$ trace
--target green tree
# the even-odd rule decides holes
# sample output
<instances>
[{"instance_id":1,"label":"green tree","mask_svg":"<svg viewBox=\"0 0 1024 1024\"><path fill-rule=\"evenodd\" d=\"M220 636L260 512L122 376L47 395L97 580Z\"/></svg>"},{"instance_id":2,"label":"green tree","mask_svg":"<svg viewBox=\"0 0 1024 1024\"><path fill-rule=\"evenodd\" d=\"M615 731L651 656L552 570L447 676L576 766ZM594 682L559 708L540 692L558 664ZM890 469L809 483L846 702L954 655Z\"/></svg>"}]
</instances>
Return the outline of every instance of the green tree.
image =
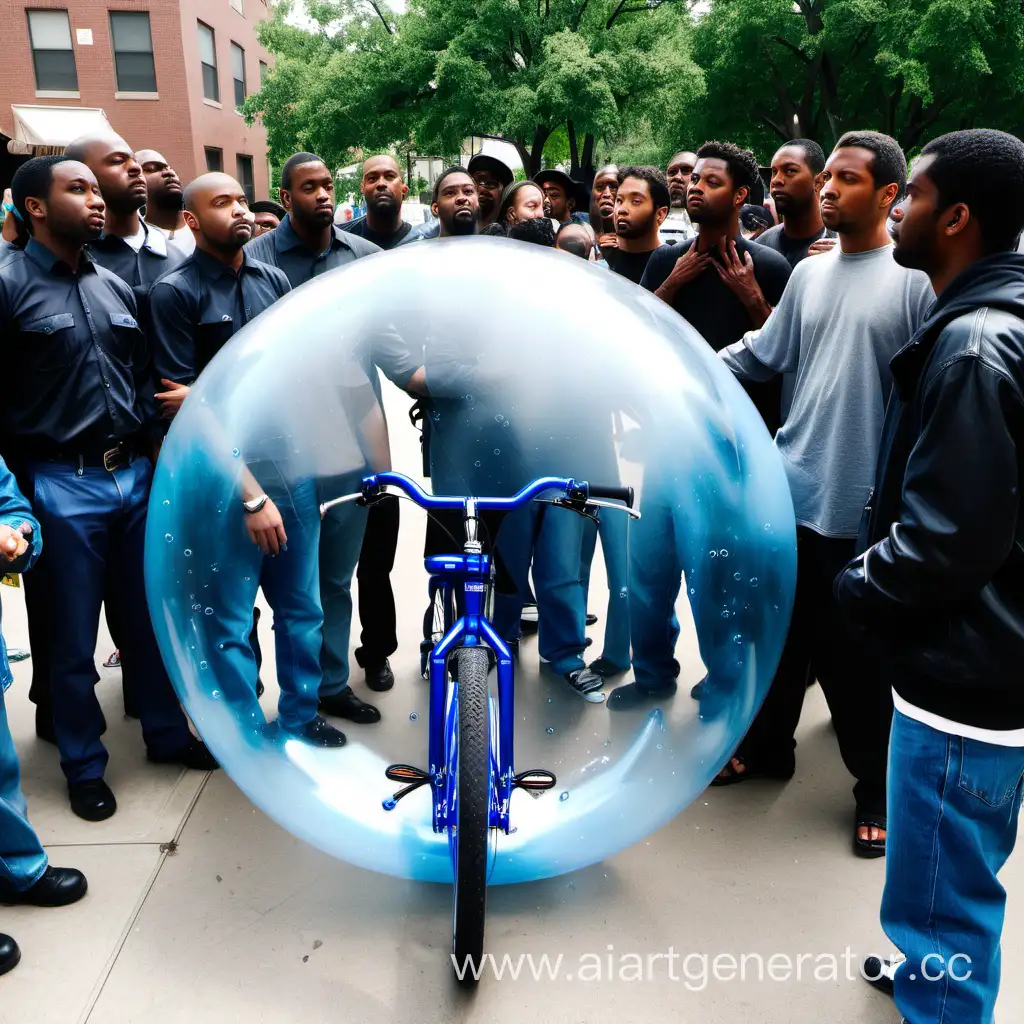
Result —
<instances>
[{"instance_id":1,"label":"green tree","mask_svg":"<svg viewBox=\"0 0 1024 1024\"><path fill-rule=\"evenodd\" d=\"M784 139L807 135L830 147L846 129L871 128L893 135L910 152L941 131L984 125L1013 131L1020 128L1024 72L1021 60L1024 26L1020 0L712 0L708 11L698 18L693 34L693 56L706 75L707 97L700 109L687 111L677 127L694 137L723 136L752 146L764 157Z\"/></svg>"},{"instance_id":2,"label":"green tree","mask_svg":"<svg viewBox=\"0 0 1024 1024\"><path fill-rule=\"evenodd\" d=\"M665 111L694 105L703 93L703 75L690 57L691 20L688 0L416 0L405 14L396 15L382 4L353 0L309 0L306 11L319 27L308 32L286 23L287 5L277 7L274 17L259 28L262 41L276 54L276 64L260 92L248 98L245 109L248 118L260 117L267 128L272 157L278 161L296 148L308 148L339 164L350 162L354 146L383 151L410 139L421 152L456 153L467 136L500 138L515 145L529 174L539 171L545 154L566 154L573 176L592 174L599 148L627 135L632 124L664 118Z\"/></svg>"}]
</instances>

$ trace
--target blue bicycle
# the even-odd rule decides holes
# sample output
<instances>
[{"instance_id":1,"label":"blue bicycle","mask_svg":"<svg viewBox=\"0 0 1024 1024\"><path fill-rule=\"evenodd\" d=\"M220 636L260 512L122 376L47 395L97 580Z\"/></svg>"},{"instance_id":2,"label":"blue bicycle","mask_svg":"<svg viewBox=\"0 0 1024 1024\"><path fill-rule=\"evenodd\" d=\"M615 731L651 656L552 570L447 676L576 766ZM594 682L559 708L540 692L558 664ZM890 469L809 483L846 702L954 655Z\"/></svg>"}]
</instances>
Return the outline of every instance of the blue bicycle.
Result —
<instances>
[{"instance_id":1,"label":"blue bicycle","mask_svg":"<svg viewBox=\"0 0 1024 1024\"><path fill-rule=\"evenodd\" d=\"M487 880L494 861L493 830L510 831L510 800L514 788L538 791L556 786L554 774L541 768L516 773L513 768L514 664L509 648L491 624L489 608L494 579L494 565L480 538L481 512L511 512L537 500L596 520L600 507L623 511L637 519L632 487L599 486L562 478L538 478L511 497L450 497L429 495L411 479L399 473L387 472L364 478L361 491L326 502L320 511L342 502L357 501L368 506L389 498L406 497L429 512L462 511L465 543L461 554L429 556L425 561L435 622L429 656L429 743L427 771L405 764L390 765L385 777L404 786L383 804L385 811L422 786L431 785L434 832L447 832L453 869L453 964L480 964L483 951ZM487 687L491 656L497 664L497 704L491 701ZM474 971L463 971L461 982L475 984Z\"/></svg>"}]
</instances>

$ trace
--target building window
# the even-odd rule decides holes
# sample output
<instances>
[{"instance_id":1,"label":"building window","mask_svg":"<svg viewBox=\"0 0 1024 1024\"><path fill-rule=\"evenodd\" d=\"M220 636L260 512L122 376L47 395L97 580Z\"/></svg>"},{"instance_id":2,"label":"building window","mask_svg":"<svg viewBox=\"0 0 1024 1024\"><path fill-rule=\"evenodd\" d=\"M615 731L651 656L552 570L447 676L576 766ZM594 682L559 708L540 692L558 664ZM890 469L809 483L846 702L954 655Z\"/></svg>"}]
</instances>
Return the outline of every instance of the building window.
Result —
<instances>
[{"instance_id":1,"label":"building window","mask_svg":"<svg viewBox=\"0 0 1024 1024\"><path fill-rule=\"evenodd\" d=\"M77 73L67 10L27 10L37 91L77 92L78 88Z\"/></svg>"},{"instance_id":2,"label":"building window","mask_svg":"<svg viewBox=\"0 0 1024 1024\"><path fill-rule=\"evenodd\" d=\"M231 42L231 56L235 106L240 107L244 104L246 97L245 50L236 43Z\"/></svg>"},{"instance_id":3,"label":"building window","mask_svg":"<svg viewBox=\"0 0 1024 1024\"><path fill-rule=\"evenodd\" d=\"M157 89L149 14L145 12L110 11L110 19L115 63L117 90L121 92L156 93Z\"/></svg>"},{"instance_id":4,"label":"building window","mask_svg":"<svg viewBox=\"0 0 1024 1024\"><path fill-rule=\"evenodd\" d=\"M243 0L229 0L231 7L238 13L244 15Z\"/></svg>"},{"instance_id":5,"label":"building window","mask_svg":"<svg viewBox=\"0 0 1024 1024\"><path fill-rule=\"evenodd\" d=\"M266 79L270 69L268 64L263 61L259 61L260 79L261 88L265 83Z\"/></svg>"},{"instance_id":6,"label":"building window","mask_svg":"<svg viewBox=\"0 0 1024 1024\"><path fill-rule=\"evenodd\" d=\"M198 21L199 48L202 66L203 94L206 99L219 102L220 98L214 29Z\"/></svg>"},{"instance_id":7,"label":"building window","mask_svg":"<svg viewBox=\"0 0 1024 1024\"><path fill-rule=\"evenodd\" d=\"M221 148L205 147L205 152L207 171L216 172L223 172L223 152Z\"/></svg>"},{"instance_id":8,"label":"building window","mask_svg":"<svg viewBox=\"0 0 1024 1024\"><path fill-rule=\"evenodd\" d=\"M252 156L238 154L236 157L237 171L237 178L250 203L255 202L254 185L254 181L253 160Z\"/></svg>"}]
</instances>

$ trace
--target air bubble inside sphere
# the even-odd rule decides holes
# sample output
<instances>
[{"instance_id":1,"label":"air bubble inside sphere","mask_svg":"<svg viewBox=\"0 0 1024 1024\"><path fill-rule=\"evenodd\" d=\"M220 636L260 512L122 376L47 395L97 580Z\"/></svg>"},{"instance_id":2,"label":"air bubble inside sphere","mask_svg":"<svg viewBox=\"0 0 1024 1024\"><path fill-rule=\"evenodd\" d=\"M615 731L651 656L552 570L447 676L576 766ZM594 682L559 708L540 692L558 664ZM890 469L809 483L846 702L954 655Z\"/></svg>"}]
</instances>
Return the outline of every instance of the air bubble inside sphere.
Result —
<instances>
[{"instance_id":1,"label":"air bubble inside sphere","mask_svg":"<svg viewBox=\"0 0 1024 1024\"><path fill-rule=\"evenodd\" d=\"M489 608L499 636L518 636L522 590L530 579L539 605L539 634L520 639L513 708L497 707L495 673L490 678L492 716L512 715L515 772L544 768L558 779L550 790L513 790L507 832L491 830L492 884L557 875L603 859L665 824L705 789L747 730L774 674L788 626L795 583L795 519L781 462L751 402L702 338L668 306L623 278L564 253L505 240L472 238L423 242L356 262L297 289L236 335L207 367L175 421L160 456L150 505L146 569L149 600L163 656L184 706L225 770L255 804L295 834L345 861L398 876L451 881L449 836L434 831L429 784L395 801L400 785L384 777L389 764L428 768L429 688L418 672L419 643L431 626L423 555L427 515L404 500L394 585L398 607L398 681L389 693L370 694L353 660L351 680L356 692L381 708L382 722L365 726L337 720L349 739L342 749L317 748L284 726L305 714L320 674L318 591L325 588L327 625L337 643L341 591L359 553L368 510L355 504L334 506L321 521L320 505L358 489L363 476L386 469L406 473L433 494L507 496L542 476L634 487L639 520L602 508L600 526L550 502L481 522L480 536L499 567ZM580 698L555 669L596 659L629 660L631 638L635 674L676 692L622 711ZM288 545L275 557L263 556L251 541L241 498L251 488L269 495L282 516ZM256 698L256 666L249 638L258 585L276 612L259 626L265 658L275 651L277 679L290 678L290 692ZM434 554L462 550L463 524L449 515L430 529ZM586 577L590 605L601 621L583 633ZM415 429L408 416L414 397L402 388L422 394ZM605 693L634 678L632 670L605 683ZM707 675L698 701L689 690Z\"/></svg>"}]
</instances>

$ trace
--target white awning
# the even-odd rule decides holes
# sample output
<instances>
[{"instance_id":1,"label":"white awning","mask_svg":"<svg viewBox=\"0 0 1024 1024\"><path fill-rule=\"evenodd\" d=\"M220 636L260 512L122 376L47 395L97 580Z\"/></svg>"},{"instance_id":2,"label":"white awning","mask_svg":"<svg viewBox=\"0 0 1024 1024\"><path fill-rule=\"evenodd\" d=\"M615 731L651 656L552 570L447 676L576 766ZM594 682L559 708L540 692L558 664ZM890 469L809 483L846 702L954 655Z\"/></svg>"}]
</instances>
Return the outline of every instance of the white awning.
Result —
<instances>
[{"instance_id":1,"label":"white awning","mask_svg":"<svg viewBox=\"0 0 1024 1024\"><path fill-rule=\"evenodd\" d=\"M62 151L74 139L87 133L114 131L101 108L35 105L12 105L13 123L12 140L7 147L12 154L38 154L44 150Z\"/></svg>"}]
</instances>

